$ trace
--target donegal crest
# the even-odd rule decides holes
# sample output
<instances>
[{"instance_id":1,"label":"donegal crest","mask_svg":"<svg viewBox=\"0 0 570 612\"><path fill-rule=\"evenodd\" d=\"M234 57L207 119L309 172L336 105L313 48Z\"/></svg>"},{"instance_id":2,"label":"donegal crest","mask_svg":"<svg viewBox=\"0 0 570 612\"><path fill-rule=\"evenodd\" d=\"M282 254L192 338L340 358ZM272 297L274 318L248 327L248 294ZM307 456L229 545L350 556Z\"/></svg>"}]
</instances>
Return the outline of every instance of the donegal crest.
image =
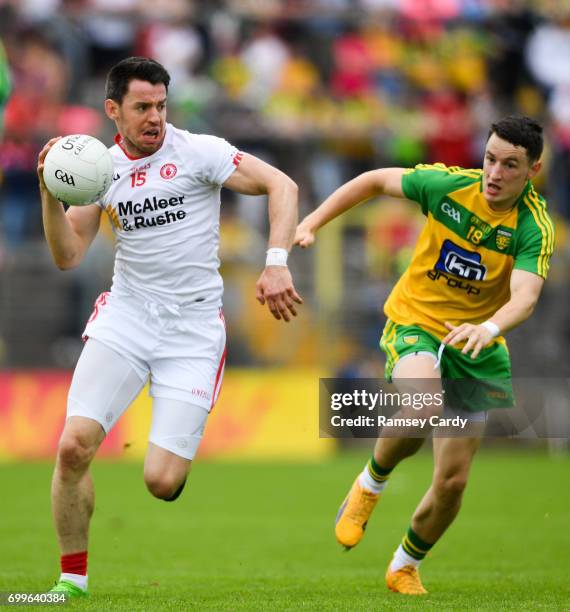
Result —
<instances>
[{"instance_id":1,"label":"donegal crest","mask_svg":"<svg viewBox=\"0 0 570 612\"><path fill-rule=\"evenodd\" d=\"M417 335L413 335L411 336L407 336L403 337L403 342L409 345L413 345L417 343L419 339L419 336Z\"/></svg>"},{"instance_id":2,"label":"donegal crest","mask_svg":"<svg viewBox=\"0 0 570 612\"><path fill-rule=\"evenodd\" d=\"M502 229L497 229L496 236L496 245L499 250L503 250L507 249L510 244L512 237L512 232L507 231Z\"/></svg>"}]
</instances>

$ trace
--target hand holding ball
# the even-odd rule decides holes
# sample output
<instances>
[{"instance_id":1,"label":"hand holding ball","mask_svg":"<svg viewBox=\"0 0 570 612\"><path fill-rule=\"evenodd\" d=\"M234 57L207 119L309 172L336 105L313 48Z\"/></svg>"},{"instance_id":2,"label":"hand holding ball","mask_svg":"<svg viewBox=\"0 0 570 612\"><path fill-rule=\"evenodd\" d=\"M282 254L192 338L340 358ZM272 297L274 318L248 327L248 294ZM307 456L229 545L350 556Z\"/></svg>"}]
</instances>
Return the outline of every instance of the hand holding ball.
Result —
<instances>
[{"instance_id":1,"label":"hand holding ball","mask_svg":"<svg viewBox=\"0 0 570 612\"><path fill-rule=\"evenodd\" d=\"M66 204L80 206L90 204L102 198L111 185L113 177L113 162L109 151L105 145L95 138L87 135L70 135L62 138L55 143L48 152L44 160L43 177L47 188L54 197Z\"/></svg>"}]
</instances>

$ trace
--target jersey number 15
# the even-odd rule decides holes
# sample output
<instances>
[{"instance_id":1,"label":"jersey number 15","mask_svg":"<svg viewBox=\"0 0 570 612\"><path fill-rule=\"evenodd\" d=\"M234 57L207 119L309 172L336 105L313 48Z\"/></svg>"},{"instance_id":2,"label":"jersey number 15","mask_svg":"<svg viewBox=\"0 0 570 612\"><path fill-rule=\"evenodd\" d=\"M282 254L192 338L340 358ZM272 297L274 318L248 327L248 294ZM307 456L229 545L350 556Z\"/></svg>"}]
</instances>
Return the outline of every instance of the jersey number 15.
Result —
<instances>
[{"instance_id":1,"label":"jersey number 15","mask_svg":"<svg viewBox=\"0 0 570 612\"><path fill-rule=\"evenodd\" d=\"M130 175L131 177L131 187L136 187L144 185L146 181L146 171L135 171Z\"/></svg>"}]
</instances>

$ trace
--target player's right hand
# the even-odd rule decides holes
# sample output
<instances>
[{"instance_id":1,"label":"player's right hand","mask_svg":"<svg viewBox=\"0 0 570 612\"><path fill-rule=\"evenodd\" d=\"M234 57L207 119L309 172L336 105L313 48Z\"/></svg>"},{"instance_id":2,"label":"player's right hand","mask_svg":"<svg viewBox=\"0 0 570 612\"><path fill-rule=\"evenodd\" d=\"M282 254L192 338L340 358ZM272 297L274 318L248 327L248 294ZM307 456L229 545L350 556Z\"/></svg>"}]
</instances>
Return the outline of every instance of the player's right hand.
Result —
<instances>
[{"instance_id":1,"label":"player's right hand","mask_svg":"<svg viewBox=\"0 0 570 612\"><path fill-rule=\"evenodd\" d=\"M297 316L297 311L294 303L303 304L303 300L295 289L290 271L287 266L266 266L256 285L256 298L263 306L266 302L275 319L289 322L291 319L290 315Z\"/></svg>"},{"instance_id":2,"label":"player's right hand","mask_svg":"<svg viewBox=\"0 0 570 612\"><path fill-rule=\"evenodd\" d=\"M45 184L43 176L44 162L48 152L56 142L63 137L59 136L51 139L47 142L39 154L38 157L37 173L38 175L40 186L40 190L47 192L47 188Z\"/></svg>"},{"instance_id":3,"label":"player's right hand","mask_svg":"<svg viewBox=\"0 0 570 612\"><path fill-rule=\"evenodd\" d=\"M305 219L298 225L296 231L294 239L294 245L298 245L304 248L311 247L315 240L315 232L309 228L308 224Z\"/></svg>"}]
</instances>

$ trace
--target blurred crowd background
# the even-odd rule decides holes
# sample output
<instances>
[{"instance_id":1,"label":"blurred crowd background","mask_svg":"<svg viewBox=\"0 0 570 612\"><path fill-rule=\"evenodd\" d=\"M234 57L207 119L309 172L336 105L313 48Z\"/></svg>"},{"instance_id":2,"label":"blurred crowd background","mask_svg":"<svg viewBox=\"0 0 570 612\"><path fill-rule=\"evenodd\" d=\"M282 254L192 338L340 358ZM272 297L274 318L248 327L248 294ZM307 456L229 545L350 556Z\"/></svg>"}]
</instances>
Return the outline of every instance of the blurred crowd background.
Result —
<instances>
[{"instance_id":1,"label":"blurred crowd background","mask_svg":"<svg viewBox=\"0 0 570 612\"><path fill-rule=\"evenodd\" d=\"M505 113L522 112L543 121L546 132L545 166L536 186L547 197L557 230L557 249L543 297L535 317L510 335L516 374L568 376L569 304L570 138L570 4L564 0L167 0L0 0L0 102L4 106L0 153L0 364L4 367L72 367L81 349L80 335L95 298L111 284L113 250L112 233L105 223L81 268L64 274L53 266L43 239L36 173L37 154L50 136L89 132L111 145L115 127L102 115L105 75L112 64L129 55L153 56L172 73L168 119L180 128L217 135L281 168L300 185L300 216L307 214L342 183L361 172L377 167L439 161L452 165L479 167L490 123ZM381 305L405 267L424 218L414 204L382 198L363 204L321 233L314 250L293 253L290 261L296 284L305 301L299 319L288 325L277 323L255 302L255 281L263 268L268 218L264 198L246 198L223 192L221 257L229 338L228 364L243 366L315 366L328 375L377 376L384 365L377 341L385 320Z\"/></svg>"}]
</instances>

